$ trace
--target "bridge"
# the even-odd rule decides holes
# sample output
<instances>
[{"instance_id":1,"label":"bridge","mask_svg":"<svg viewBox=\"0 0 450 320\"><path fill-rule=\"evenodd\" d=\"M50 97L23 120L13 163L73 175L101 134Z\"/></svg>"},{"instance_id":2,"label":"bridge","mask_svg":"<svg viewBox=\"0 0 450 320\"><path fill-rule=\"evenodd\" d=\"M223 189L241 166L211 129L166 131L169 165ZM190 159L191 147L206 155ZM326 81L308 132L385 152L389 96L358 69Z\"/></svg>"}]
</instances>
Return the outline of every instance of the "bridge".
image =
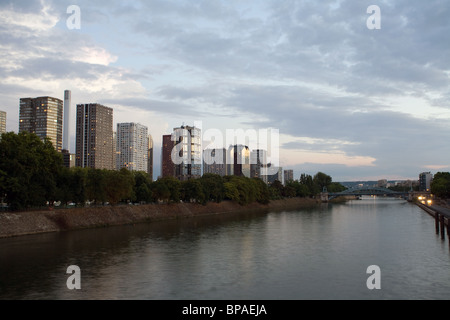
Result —
<instances>
[{"instance_id":1,"label":"bridge","mask_svg":"<svg viewBox=\"0 0 450 320\"><path fill-rule=\"evenodd\" d=\"M376 187L365 187L361 188L356 188L348 189L342 192L336 193L329 193L324 190L321 195L321 200L325 202L332 199L343 196L362 196L364 195L371 196L398 197L401 197L407 199L412 199L412 194L416 194L413 192L404 192L394 191L386 188Z\"/></svg>"}]
</instances>

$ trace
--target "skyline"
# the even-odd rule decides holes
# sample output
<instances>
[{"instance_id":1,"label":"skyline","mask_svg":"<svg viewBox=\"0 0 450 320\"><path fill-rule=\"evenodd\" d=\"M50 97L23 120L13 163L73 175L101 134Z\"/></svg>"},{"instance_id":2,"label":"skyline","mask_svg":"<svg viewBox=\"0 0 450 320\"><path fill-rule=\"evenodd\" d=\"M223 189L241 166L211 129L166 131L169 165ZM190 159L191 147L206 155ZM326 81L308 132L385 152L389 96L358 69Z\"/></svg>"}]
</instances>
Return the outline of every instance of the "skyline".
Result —
<instances>
[{"instance_id":1,"label":"skyline","mask_svg":"<svg viewBox=\"0 0 450 320\"><path fill-rule=\"evenodd\" d=\"M72 90L72 106L84 103L99 103L114 109L114 127L121 122L141 122L155 139L155 172L158 177L162 136L183 123L203 122L203 129L263 129L274 127L280 129L280 167L294 170L296 180L301 173L313 174L319 171L332 175L334 181L417 179L419 173L429 171L450 171L450 151L444 144L450 133L450 71L449 67L450 45L448 40L450 4L443 1L399 1L395 4L384 1L333 1L314 3L306 1L268 1L250 2L205 0L197 2L156 0L127 3L120 1L109 2L65 1L5 1L0 4L1 69L4 76L0 82L0 109L8 113L7 131L18 131L19 98L31 96L51 96L64 100L64 90ZM381 30L370 30L366 27L367 9L373 3L381 8ZM68 5L77 4L81 11L81 29L69 30L66 25ZM71 152L75 150L75 131L72 124Z\"/></svg>"}]
</instances>

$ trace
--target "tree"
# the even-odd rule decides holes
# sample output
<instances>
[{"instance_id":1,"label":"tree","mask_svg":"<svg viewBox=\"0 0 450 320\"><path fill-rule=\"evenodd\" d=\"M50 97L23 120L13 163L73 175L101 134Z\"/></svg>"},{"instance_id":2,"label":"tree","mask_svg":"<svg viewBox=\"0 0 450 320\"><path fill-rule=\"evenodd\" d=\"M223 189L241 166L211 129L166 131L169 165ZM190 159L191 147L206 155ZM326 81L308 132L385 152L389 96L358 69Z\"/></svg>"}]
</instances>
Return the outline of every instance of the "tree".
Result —
<instances>
[{"instance_id":1,"label":"tree","mask_svg":"<svg viewBox=\"0 0 450 320\"><path fill-rule=\"evenodd\" d=\"M109 174L109 170L105 170L90 168L87 169L86 192L87 197L90 201L103 203L107 201L108 194L107 196L106 190L107 178Z\"/></svg>"},{"instance_id":2,"label":"tree","mask_svg":"<svg viewBox=\"0 0 450 320\"><path fill-rule=\"evenodd\" d=\"M154 201L154 202L158 202L160 200L164 202L169 202L170 196L170 191L166 184L160 179L151 184L150 190L152 191L152 197Z\"/></svg>"},{"instance_id":3,"label":"tree","mask_svg":"<svg viewBox=\"0 0 450 320\"><path fill-rule=\"evenodd\" d=\"M447 199L450 198L450 173L448 172L438 172L434 177L432 182L431 185L431 193L437 196L438 197Z\"/></svg>"},{"instance_id":4,"label":"tree","mask_svg":"<svg viewBox=\"0 0 450 320\"><path fill-rule=\"evenodd\" d=\"M277 200L282 199L284 191L284 187L280 181L276 180L270 185L270 187L269 188L272 201L273 200Z\"/></svg>"},{"instance_id":5,"label":"tree","mask_svg":"<svg viewBox=\"0 0 450 320\"><path fill-rule=\"evenodd\" d=\"M225 197L224 182L223 178L219 175L215 174L204 174L199 180L202 185L204 196L205 194L205 201L214 201L218 203L222 201Z\"/></svg>"},{"instance_id":6,"label":"tree","mask_svg":"<svg viewBox=\"0 0 450 320\"><path fill-rule=\"evenodd\" d=\"M318 192L321 192L326 188L332 183L332 179L331 176L321 172L319 172L314 176L313 181L314 183L320 191Z\"/></svg>"},{"instance_id":7,"label":"tree","mask_svg":"<svg viewBox=\"0 0 450 320\"><path fill-rule=\"evenodd\" d=\"M42 140L35 134L24 132L17 134L12 132L3 134L0 143L0 175L1 179L0 188L0 193L6 196L6 200L9 204L11 209L18 210L33 207L45 206L48 201L52 205L56 198L57 194L57 178L60 173L62 166L62 157L54 148L51 142L48 138Z\"/></svg>"},{"instance_id":8,"label":"tree","mask_svg":"<svg viewBox=\"0 0 450 320\"><path fill-rule=\"evenodd\" d=\"M225 182L224 184L225 198L232 201L239 202L239 192L236 186L236 185L231 182Z\"/></svg>"},{"instance_id":9,"label":"tree","mask_svg":"<svg viewBox=\"0 0 450 320\"><path fill-rule=\"evenodd\" d=\"M133 172L135 184L134 183L134 188L135 200L139 202L150 202L152 193L151 195L150 185L151 183L148 174L145 172L140 171L136 171L134 172Z\"/></svg>"},{"instance_id":10,"label":"tree","mask_svg":"<svg viewBox=\"0 0 450 320\"><path fill-rule=\"evenodd\" d=\"M170 193L170 200L176 203L180 201L180 195L181 183L177 178L173 177L168 176L170 177L165 177L161 179L160 178L161 182L165 184Z\"/></svg>"},{"instance_id":11,"label":"tree","mask_svg":"<svg viewBox=\"0 0 450 320\"><path fill-rule=\"evenodd\" d=\"M181 184L181 197L183 201L188 202L194 201L196 202L205 203L206 201L205 195L203 191L203 188L201 182L197 179L189 179L191 180L183 181Z\"/></svg>"}]
</instances>

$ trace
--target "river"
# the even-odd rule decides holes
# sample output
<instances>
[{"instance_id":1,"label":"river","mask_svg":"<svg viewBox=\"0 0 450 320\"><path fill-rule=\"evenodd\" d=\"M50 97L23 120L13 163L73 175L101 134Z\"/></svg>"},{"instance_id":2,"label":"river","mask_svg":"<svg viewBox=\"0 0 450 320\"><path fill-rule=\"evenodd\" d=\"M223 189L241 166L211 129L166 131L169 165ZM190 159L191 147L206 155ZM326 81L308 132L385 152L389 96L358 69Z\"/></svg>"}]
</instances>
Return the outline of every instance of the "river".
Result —
<instances>
[{"instance_id":1,"label":"river","mask_svg":"<svg viewBox=\"0 0 450 320\"><path fill-rule=\"evenodd\" d=\"M450 253L448 240L443 241L436 235L433 218L416 206L401 200L378 198L368 198L341 204L326 204L318 208L297 211L219 215L174 221L26 236L0 240L0 299L72 299L235 300L373 299L450 299ZM81 271L81 290L68 290L66 283L70 275L65 273L70 265L77 265ZM381 289L369 290L366 283L371 274L367 274L367 268L373 265L379 266Z\"/></svg>"}]
</instances>

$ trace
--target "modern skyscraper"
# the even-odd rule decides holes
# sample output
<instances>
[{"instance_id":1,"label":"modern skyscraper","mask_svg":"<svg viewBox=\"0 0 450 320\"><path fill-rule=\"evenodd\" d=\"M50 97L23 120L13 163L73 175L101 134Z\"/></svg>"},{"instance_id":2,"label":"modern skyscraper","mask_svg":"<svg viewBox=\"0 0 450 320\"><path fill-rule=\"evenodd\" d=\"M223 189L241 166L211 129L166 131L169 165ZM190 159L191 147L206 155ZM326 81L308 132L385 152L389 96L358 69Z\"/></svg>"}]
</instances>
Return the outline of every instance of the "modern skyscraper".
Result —
<instances>
[{"instance_id":1,"label":"modern skyscraper","mask_svg":"<svg viewBox=\"0 0 450 320\"><path fill-rule=\"evenodd\" d=\"M250 159L250 151L248 146L240 145L229 146L227 157L227 174L232 175L249 177L251 176Z\"/></svg>"},{"instance_id":2,"label":"modern skyscraper","mask_svg":"<svg viewBox=\"0 0 450 320\"><path fill-rule=\"evenodd\" d=\"M251 151L250 156L250 164L251 162L250 168L251 174L249 175L253 178L257 178L261 179L266 183L268 183L268 175L263 173L267 173L262 169L267 168L267 151L265 150L258 149L256 150Z\"/></svg>"},{"instance_id":3,"label":"modern skyscraper","mask_svg":"<svg viewBox=\"0 0 450 320\"><path fill-rule=\"evenodd\" d=\"M284 170L284 185L285 185L290 182L294 180L294 175L293 170Z\"/></svg>"},{"instance_id":4,"label":"modern skyscraper","mask_svg":"<svg viewBox=\"0 0 450 320\"><path fill-rule=\"evenodd\" d=\"M99 104L77 104L76 136L76 167L86 167L100 169L104 169L115 170L114 158L113 133L113 109Z\"/></svg>"},{"instance_id":5,"label":"modern skyscraper","mask_svg":"<svg viewBox=\"0 0 450 320\"><path fill-rule=\"evenodd\" d=\"M269 171L276 171L276 173L268 176L268 184L272 184L274 182L278 180L278 181L282 183L282 174L283 170L282 167L277 167L279 168L274 167ZM271 164L267 165L270 167L271 167Z\"/></svg>"},{"instance_id":6,"label":"modern skyscraper","mask_svg":"<svg viewBox=\"0 0 450 320\"><path fill-rule=\"evenodd\" d=\"M69 90L65 90L64 93L64 108L63 115L64 119L63 132L63 144L62 149L65 150L70 151L70 137L71 121L70 117L71 113L71 91Z\"/></svg>"},{"instance_id":7,"label":"modern skyscraper","mask_svg":"<svg viewBox=\"0 0 450 320\"><path fill-rule=\"evenodd\" d=\"M117 126L116 165L116 169L119 170L125 168L131 171L139 171L148 172L148 148L149 144L148 139L148 127L142 125L138 123L118 123Z\"/></svg>"},{"instance_id":8,"label":"modern skyscraper","mask_svg":"<svg viewBox=\"0 0 450 320\"><path fill-rule=\"evenodd\" d=\"M151 135L148 135L148 157L147 170L149 177L150 181L153 181L153 139Z\"/></svg>"},{"instance_id":9,"label":"modern skyscraper","mask_svg":"<svg viewBox=\"0 0 450 320\"><path fill-rule=\"evenodd\" d=\"M161 176L163 177L174 176L175 174L175 167L171 157L171 155L174 145L174 141L172 141L172 135L163 135L162 140L161 164Z\"/></svg>"},{"instance_id":10,"label":"modern skyscraper","mask_svg":"<svg viewBox=\"0 0 450 320\"><path fill-rule=\"evenodd\" d=\"M49 138L58 152L61 152L62 148L63 128L63 101L56 98L45 96L47 97L29 98L20 98L19 125L19 132L25 132L34 133L42 139Z\"/></svg>"},{"instance_id":11,"label":"modern skyscraper","mask_svg":"<svg viewBox=\"0 0 450 320\"><path fill-rule=\"evenodd\" d=\"M172 154L172 159L175 169L175 177L181 181L184 181L201 177L202 161L201 136L201 130L198 128L184 125L179 128L174 128L173 138L175 141L174 151Z\"/></svg>"},{"instance_id":12,"label":"modern skyscraper","mask_svg":"<svg viewBox=\"0 0 450 320\"><path fill-rule=\"evenodd\" d=\"M203 162L203 174L211 173L212 174L217 174L221 176L227 175L227 161L226 163L227 152L225 148L221 148L219 149L205 149L203 152L204 157Z\"/></svg>"},{"instance_id":13,"label":"modern skyscraper","mask_svg":"<svg viewBox=\"0 0 450 320\"><path fill-rule=\"evenodd\" d=\"M431 189L431 184L433 177L434 176L430 173L432 172L424 172L419 175L419 190L422 191L430 191Z\"/></svg>"},{"instance_id":14,"label":"modern skyscraper","mask_svg":"<svg viewBox=\"0 0 450 320\"><path fill-rule=\"evenodd\" d=\"M7 113L3 111L0 111L0 134L5 133L6 133L6 123Z\"/></svg>"}]
</instances>

